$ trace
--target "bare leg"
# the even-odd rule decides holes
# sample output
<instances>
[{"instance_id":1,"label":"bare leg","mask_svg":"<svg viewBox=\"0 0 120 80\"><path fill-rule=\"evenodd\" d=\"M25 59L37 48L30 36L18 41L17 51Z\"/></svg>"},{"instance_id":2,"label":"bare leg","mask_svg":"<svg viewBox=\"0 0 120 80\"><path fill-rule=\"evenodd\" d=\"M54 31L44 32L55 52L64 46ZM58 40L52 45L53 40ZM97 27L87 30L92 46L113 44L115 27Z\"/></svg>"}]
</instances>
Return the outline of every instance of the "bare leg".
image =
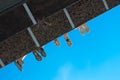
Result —
<instances>
[{"instance_id":1,"label":"bare leg","mask_svg":"<svg viewBox=\"0 0 120 80\"><path fill-rule=\"evenodd\" d=\"M17 66L20 71L22 71L22 67L24 63L22 60L23 57L20 58L15 61L15 65Z\"/></svg>"},{"instance_id":2,"label":"bare leg","mask_svg":"<svg viewBox=\"0 0 120 80\"><path fill-rule=\"evenodd\" d=\"M33 53L35 57L39 62L40 60L41 62L42 58L35 49L33 52Z\"/></svg>"},{"instance_id":3,"label":"bare leg","mask_svg":"<svg viewBox=\"0 0 120 80\"><path fill-rule=\"evenodd\" d=\"M22 71L22 65L20 65L18 61L16 61L14 62L16 66L17 66L20 71Z\"/></svg>"},{"instance_id":4,"label":"bare leg","mask_svg":"<svg viewBox=\"0 0 120 80\"><path fill-rule=\"evenodd\" d=\"M60 46L60 44L58 40L56 39L55 38L54 43L57 45L55 46Z\"/></svg>"},{"instance_id":5,"label":"bare leg","mask_svg":"<svg viewBox=\"0 0 120 80\"><path fill-rule=\"evenodd\" d=\"M69 47L70 45L71 47L72 43L69 38L67 32L66 34L65 32L64 37Z\"/></svg>"},{"instance_id":6,"label":"bare leg","mask_svg":"<svg viewBox=\"0 0 120 80\"><path fill-rule=\"evenodd\" d=\"M85 33L82 27L82 25L78 27L78 28L83 36Z\"/></svg>"},{"instance_id":7,"label":"bare leg","mask_svg":"<svg viewBox=\"0 0 120 80\"><path fill-rule=\"evenodd\" d=\"M44 58L45 57L47 56L43 48L42 47L37 49L41 54Z\"/></svg>"},{"instance_id":8,"label":"bare leg","mask_svg":"<svg viewBox=\"0 0 120 80\"><path fill-rule=\"evenodd\" d=\"M89 32L90 31L87 25L85 24L83 24L84 29L85 27L86 32Z\"/></svg>"},{"instance_id":9,"label":"bare leg","mask_svg":"<svg viewBox=\"0 0 120 80\"><path fill-rule=\"evenodd\" d=\"M24 64L23 59L22 61L23 57L19 58L18 60L20 64Z\"/></svg>"}]
</instances>

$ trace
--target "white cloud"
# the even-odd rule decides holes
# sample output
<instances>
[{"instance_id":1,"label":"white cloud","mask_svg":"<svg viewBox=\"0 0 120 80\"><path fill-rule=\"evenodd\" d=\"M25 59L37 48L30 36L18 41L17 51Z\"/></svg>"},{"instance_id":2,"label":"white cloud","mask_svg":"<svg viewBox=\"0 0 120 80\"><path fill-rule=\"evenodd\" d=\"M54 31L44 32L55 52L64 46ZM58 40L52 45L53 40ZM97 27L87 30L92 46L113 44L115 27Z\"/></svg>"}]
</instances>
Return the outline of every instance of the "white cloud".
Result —
<instances>
[{"instance_id":1,"label":"white cloud","mask_svg":"<svg viewBox=\"0 0 120 80\"><path fill-rule=\"evenodd\" d=\"M90 66L89 69L87 68L83 70L81 69L77 69L76 70L75 65L70 64L66 64L59 68L57 72L57 73L52 80L120 80L120 75L119 77L120 71L120 56L118 57L117 57L113 59L107 60L109 61L104 62L98 66Z\"/></svg>"},{"instance_id":2,"label":"white cloud","mask_svg":"<svg viewBox=\"0 0 120 80\"><path fill-rule=\"evenodd\" d=\"M82 72L82 70L78 70L73 66L75 65L70 64L66 64L64 65L58 69L57 75L51 80L87 80L86 73L85 75L86 71Z\"/></svg>"},{"instance_id":3,"label":"white cloud","mask_svg":"<svg viewBox=\"0 0 120 80\"><path fill-rule=\"evenodd\" d=\"M69 80L70 74L72 70L72 65L68 64L63 65L62 67L60 67L56 76L53 80Z\"/></svg>"}]
</instances>

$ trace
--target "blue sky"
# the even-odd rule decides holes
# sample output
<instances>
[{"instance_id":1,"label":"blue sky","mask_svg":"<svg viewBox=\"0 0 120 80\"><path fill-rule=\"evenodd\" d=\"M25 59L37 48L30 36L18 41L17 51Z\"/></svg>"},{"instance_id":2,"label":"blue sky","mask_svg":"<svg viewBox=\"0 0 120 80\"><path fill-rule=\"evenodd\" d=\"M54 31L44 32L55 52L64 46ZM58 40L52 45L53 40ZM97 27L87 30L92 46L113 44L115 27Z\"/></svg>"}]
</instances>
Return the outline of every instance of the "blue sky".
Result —
<instances>
[{"instance_id":1,"label":"blue sky","mask_svg":"<svg viewBox=\"0 0 120 80\"><path fill-rule=\"evenodd\" d=\"M4 68L0 69L0 80L120 80L120 75L119 77L120 71L120 6L117 7L101 15L96 18L89 21L87 23L91 31L84 36L80 34L79 30L76 29L70 32L69 31L69 36L73 44L72 47L68 47L63 37L64 36L62 36L58 38L61 43L61 47L54 46L56 45L52 42L49 43L44 47L47 54L47 58L43 58L42 62L37 62L31 52L25 59L24 62L24 67L23 65L24 71L20 72L14 64L15 63L10 64Z\"/></svg>"}]
</instances>

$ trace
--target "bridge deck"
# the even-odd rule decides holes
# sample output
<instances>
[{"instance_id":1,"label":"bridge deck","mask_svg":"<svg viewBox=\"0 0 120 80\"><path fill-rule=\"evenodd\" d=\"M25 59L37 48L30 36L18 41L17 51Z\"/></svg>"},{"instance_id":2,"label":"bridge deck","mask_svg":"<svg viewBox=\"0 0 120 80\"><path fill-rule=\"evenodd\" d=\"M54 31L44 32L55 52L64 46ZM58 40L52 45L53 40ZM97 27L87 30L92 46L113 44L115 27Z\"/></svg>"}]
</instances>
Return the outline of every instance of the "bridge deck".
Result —
<instances>
[{"instance_id":1,"label":"bridge deck","mask_svg":"<svg viewBox=\"0 0 120 80\"><path fill-rule=\"evenodd\" d=\"M72 28L69 23L69 22L62 9L53 14L49 16L44 18L44 20L41 20L41 11L42 9L40 7L40 11L37 7L41 6L42 5L30 6L33 4L29 4L29 1L28 3L36 19L37 20L38 20L40 26L37 25L31 26L32 30L39 42L42 47L44 45L56 38L66 33L73 29ZM4 64L6 65L19 58L24 55L25 55L35 49L36 49L36 47L32 39L28 33L26 29L24 29L11 37L1 42L0 43L0 57ZM75 27L77 27L82 24L88 21L105 12L106 10L104 5L102 1L103 0L79 0L81 1L73 5L71 5L68 7L66 7L66 8L70 14L71 17L75 25ZM25 25L29 26L31 22L29 20L27 16L22 13L22 15L21 16L23 19L21 19L19 19L19 17L16 16L20 13L19 12L15 12L19 10L17 9L14 13L14 15L12 14L11 13L8 17L12 16L14 17L15 15L15 19L13 18L13 21L18 22L20 22L18 25L22 22L21 21L25 22L24 26ZM11 26L6 25L6 26L10 27L7 29L12 29L10 28L15 27L17 28L15 29L20 28L16 25L14 25L14 22L11 22L11 19L9 18L4 19L4 17L2 21L1 17L3 17L4 16L0 16L0 21L0 27L2 27L9 22L9 24L13 23L13 26L11 24ZM120 4L119 0L106 0L110 9ZM51 25L48 25L44 24L44 21L51 23ZM24 19L28 21L29 21L28 23L24 21ZM5 19L7 22L3 23ZM1 22L3 24L5 24L3 25L1 25ZM23 15L24 15L24 18L22 16ZM6 14L5 14L6 16L8 15ZM19 27L22 27L23 25L21 26ZM7 30L6 28L5 32ZM40 17L39 15L40 13ZM16 18L17 17L17 20Z\"/></svg>"}]
</instances>

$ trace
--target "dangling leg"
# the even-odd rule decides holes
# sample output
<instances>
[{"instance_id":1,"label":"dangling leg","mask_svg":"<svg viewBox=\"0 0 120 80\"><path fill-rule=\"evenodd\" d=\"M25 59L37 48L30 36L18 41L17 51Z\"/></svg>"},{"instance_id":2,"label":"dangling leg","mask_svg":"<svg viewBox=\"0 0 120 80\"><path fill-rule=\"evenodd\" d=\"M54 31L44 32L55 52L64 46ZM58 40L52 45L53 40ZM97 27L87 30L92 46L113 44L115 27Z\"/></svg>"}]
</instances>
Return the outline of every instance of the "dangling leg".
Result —
<instances>
[{"instance_id":1,"label":"dangling leg","mask_svg":"<svg viewBox=\"0 0 120 80\"><path fill-rule=\"evenodd\" d=\"M85 24L83 24L84 29L85 27L86 32L89 32L90 31L87 25Z\"/></svg>"},{"instance_id":2,"label":"dangling leg","mask_svg":"<svg viewBox=\"0 0 120 80\"><path fill-rule=\"evenodd\" d=\"M36 59L36 60L41 61L42 59L42 58L35 49L33 52L33 53Z\"/></svg>"},{"instance_id":3,"label":"dangling leg","mask_svg":"<svg viewBox=\"0 0 120 80\"><path fill-rule=\"evenodd\" d=\"M82 27L82 25L78 27L78 28L83 36L85 33Z\"/></svg>"},{"instance_id":4,"label":"dangling leg","mask_svg":"<svg viewBox=\"0 0 120 80\"><path fill-rule=\"evenodd\" d=\"M18 60L20 64L24 64L23 59L24 56L18 59Z\"/></svg>"},{"instance_id":5,"label":"dangling leg","mask_svg":"<svg viewBox=\"0 0 120 80\"><path fill-rule=\"evenodd\" d=\"M17 66L20 71L22 71L22 65L20 65L20 64L17 60L15 61L14 62L16 66Z\"/></svg>"},{"instance_id":6,"label":"dangling leg","mask_svg":"<svg viewBox=\"0 0 120 80\"><path fill-rule=\"evenodd\" d=\"M57 45L55 46L60 46L60 44L58 40L56 39L55 38L54 43Z\"/></svg>"},{"instance_id":7,"label":"dangling leg","mask_svg":"<svg viewBox=\"0 0 120 80\"><path fill-rule=\"evenodd\" d=\"M65 32L64 37L69 47L70 45L71 47L72 43L69 38L67 32L66 34Z\"/></svg>"},{"instance_id":8,"label":"dangling leg","mask_svg":"<svg viewBox=\"0 0 120 80\"><path fill-rule=\"evenodd\" d=\"M45 57L47 56L43 48L42 47L37 49L41 54L44 58Z\"/></svg>"},{"instance_id":9,"label":"dangling leg","mask_svg":"<svg viewBox=\"0 0 120 80\"><path fill-rule=\"evenodd\" d=\"M22 71L22 67L24 63L22 59L24 58L22 57L20 58L16 60L15 59L15 63L19 70Z\"/></svg>"}]
</instances>

